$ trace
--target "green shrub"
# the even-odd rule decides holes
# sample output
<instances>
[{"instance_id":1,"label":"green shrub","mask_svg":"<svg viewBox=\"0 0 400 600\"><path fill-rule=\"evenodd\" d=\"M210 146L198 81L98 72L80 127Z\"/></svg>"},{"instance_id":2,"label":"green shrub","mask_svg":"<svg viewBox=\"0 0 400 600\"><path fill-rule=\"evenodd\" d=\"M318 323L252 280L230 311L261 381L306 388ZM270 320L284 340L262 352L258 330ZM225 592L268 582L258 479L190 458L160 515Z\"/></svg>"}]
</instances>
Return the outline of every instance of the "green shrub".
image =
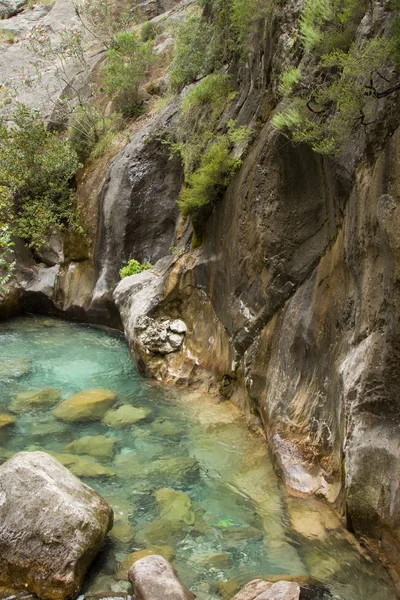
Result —
<instances>
[{"instance_id":1,"label":"green shrub","mask_svg":"<svg viewBox=\"0 0 400 600\"><path fill-rule=\"evenodd\" d=\"M231 156L231 147L228 136L223 135L218 136L205 153L201 161L200 167L188 178L187 185L182 189L179 200L179 204L182 214L185 216L192 214L199 209L213 202L217 197L220 191L225 189L231 176L241 162Z\"/></svg>"},{"instance_id":2,"label":"green shrub","mask_svg":"<svg viewBox=\"0 0 400 600\"><path fill-rule=\"evenodd\" d=\"M289 97L285 107L271 120L274 126L297 142L305 142L311 145L314 150L323 154L338 154L344 149L357 125L366 125L372 120L379 93L373 85L373 81L379 71L389 64L393 58L393 43L386 37L378 37L367 41L361 46L353 44L349 51L337 50L324 56L320 64L324 85L315 83L312 89L304 85L305 95Z\"/></svg>"},{"instance_id":3,"label":"green shrub","mask_svg":"<svg viewBox=\"0 0 400 600\"><path fill-rule=\"evenodd\" d=\"M191 111L197 111L207 104L209 104L212 110L216 110L220 113L220 107L225 108L228 102L234 99L237 95L233 90L229 76L218 73L214 73L206 77L186 95L182 103L183 114L187 117L194 113Z\"/></svg>"},{"instance_id":4,"label":"green shrub","mask_svg":"<svg viewBox=\"0 0 400 600\"><path fill-rule=\"evenodd\" d=\"M61 139L58 134L47 129L38 112L22 104L17 104L12 116L12 126L7 126L4 119L0 118L0 186L8 191L12 204L6 223L15 234L23 238L34 250L42 246L50 232L63 229L70 225L80 230L74 209L74 194L70 185L72 179L80 165L77 155L70 143Z\"/></svg>"},{"instance_id":5,"label":"green shrub","mask_svg":"<svg viewBox=\"0 0 400 600\"><path fill-rule=\"evenodd\" d=\"M212 25L204 20L200 12L195 10L191 12L177 29L175 35L175 54L170 76L170 83L172 90L177 91L181 90L186 84L191 83L200 75L205 75L213 69L214 65L213 48L212 43L213 29Z\"/></svg>"},{"instance_id":6,"label":"green shrub","mask_svg":"<svg viewBox=\"0 0 400 600\"><path fill-rule=\"evenodd\" d=\"M369 5L369 0L306 0L302 16L300 22L300 33L305 48L309 51L313 50L320 53L329 52L334 49L339 49L348 50L354 40L357 28Z\"/></svg>"},{"instance_id":7,"label":"green shrub","mask_svg":"<svg viewBox=\"0 0 400 600\"><path fill-rule=\"evenodd\" d=\"M134 259L131 259L120 271L120 277L122 278L141 273L146 270L153 268L151 262L141 263Z\"/></svg>"},{"instance_id":8,"label":"green shrub","mask_svg":"<svg viewBox=\"0 0 400 600\"><path fill-rule=\"evenodd\" d=\"M160 33L161 29L159 24L149 21L143 24L141 28L141 38L142 42L147 42L151 40L154 40L159 33Z\"/></svg>"},{"instance_id":9,"label":"green shrub","mask_svg":"<svg viewBox=\"0 0 400 600\"><path fill-rule=\"evenodd\" d=\"M301 72L299 68L291 68L282 75L279 87L279 93L283 96L287 96L291 94L295 85L300 82L301 78Z\"/></svg>"},{"instance_id":10,"label":"green shrub","mask_svg":"<svg viewBox=\"0 0 400 600\"><path fill-rule=\"evenodd\" d=\"M121 117L118 113L114 113L109 117L104 117L96 107L92 106L80 106L76 108L71 117L68 133L68 139L75 150L81 162L83 162L91 156L98 158L103 154L108 144L118 131L122 128L123 122Z\"/></svg>"},{"instance_id":11,"label":"green shrub","mask_svg":"<svg viewBox=\"0 0 400 600\"><path fill-rule=\"evenodd\" d=\"M129 117L137 115L140 111L141 102L139 94L139 86L144 80L148 70L155 59L152 42L150 41L143 43L134 31L123 31L116 36L114 47L109 50L106 55L106 61L103 68L104 82L106 93L114 99L118 111L122 113L124 117Z\"/></svg>"},{"instance_id":12,"label":"green shrub","mask_svg":"<svg viewBox=\"0 0 400 600\"><path fill-rule=\"evenodd\" d=\"M13 253L12 231L10 225L10 219L12 222L12 198L8 188L0 186L0 294L5 294L7 291L7 285L11 277L15 267L15 261L11 260Z\"/></svg>"}]
</instances>

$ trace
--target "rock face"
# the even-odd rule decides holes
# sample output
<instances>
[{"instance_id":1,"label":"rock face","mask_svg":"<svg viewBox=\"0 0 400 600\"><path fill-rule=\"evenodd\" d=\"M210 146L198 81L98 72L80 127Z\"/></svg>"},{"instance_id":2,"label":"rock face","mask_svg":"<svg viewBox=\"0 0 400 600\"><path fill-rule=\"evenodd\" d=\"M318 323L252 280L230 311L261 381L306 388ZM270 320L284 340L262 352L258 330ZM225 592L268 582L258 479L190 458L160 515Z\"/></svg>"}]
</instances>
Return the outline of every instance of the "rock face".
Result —
<instances>
[{"instance_id":1,"label":"rock face","mask_svg":"<svg viewBox=\"0 0 400 600\"><path fill-rule=\"evenodd\" d=\"M51 456L40 452L23 452L16 455L0 467L0 584L27 590L44 600L63 600L72 596L79 591L85 572L103 543L106 534L112 526L113 514L110 505L90 488L81 482Z\"/></svg>"},{"instance_id":2,"label":"rock face","mask_svg":"<svg viewBox=\"0 0 400 600\"><path fill-rule=\"evenodd\" d=\"M141 559L134 563L128 574L129 580L132 583L137 600L195 600L195 595L190 592L180 581L168 561L161 556L153 555Z\"/></svg>"}]
</instances>

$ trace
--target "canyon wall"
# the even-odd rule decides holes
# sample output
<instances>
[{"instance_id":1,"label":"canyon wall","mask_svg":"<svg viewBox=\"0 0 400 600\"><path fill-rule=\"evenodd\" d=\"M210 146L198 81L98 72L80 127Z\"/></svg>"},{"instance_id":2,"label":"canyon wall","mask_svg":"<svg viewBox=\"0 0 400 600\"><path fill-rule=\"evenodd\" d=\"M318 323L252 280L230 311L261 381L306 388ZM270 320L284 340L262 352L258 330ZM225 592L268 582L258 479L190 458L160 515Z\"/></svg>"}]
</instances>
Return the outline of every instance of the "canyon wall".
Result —
<instances>
[{"instance_id":1,"label":"canyon wall","mask_svg":"<svg viewBox=\"0 0 400 600\"><path fill-rule=\"evenodd\" d=\"M252 145L232 183L207 220L203 247L191 249L191 225L180 217L175 203L184 177L178 158L170 159L159 135L173 125L180 108L175 102L153 118L113 160L94 196L87 193L82 200L86 213L96 214L92 249L75 260L78 244L70 244L69 260L39 262L21 248L15 289L1 304L5 317L22 310L44 311L114 326L123 326L131 348L143 373L167 382L213 390L240 403L251 420L261 419L276 466L287 485L298 493L315 493L331 502L359 537L385 556L399 585L397 565L400 561L400 416L399 412L400 220L400 129L396 129L399 101L396 95L383 101L384 125L356 135L350 153L336 160L321 157L305 145L292 143L272 129L270 118L279 101L271 74L275 66L286 61L302 2L293 0L259 27L257 47L245 67L231 69L240 93L225 117L255 127ZM182 343L170 351L155 351L143 346L143 330L147 328L148 340L162 339L172 320L183 320L187 328ZM151 271L119 281L119 268L132 256L141 261L149 260L155 265ZM382 5L362 23L367 32L382 16Z\"/></svg>"}]
</instances>

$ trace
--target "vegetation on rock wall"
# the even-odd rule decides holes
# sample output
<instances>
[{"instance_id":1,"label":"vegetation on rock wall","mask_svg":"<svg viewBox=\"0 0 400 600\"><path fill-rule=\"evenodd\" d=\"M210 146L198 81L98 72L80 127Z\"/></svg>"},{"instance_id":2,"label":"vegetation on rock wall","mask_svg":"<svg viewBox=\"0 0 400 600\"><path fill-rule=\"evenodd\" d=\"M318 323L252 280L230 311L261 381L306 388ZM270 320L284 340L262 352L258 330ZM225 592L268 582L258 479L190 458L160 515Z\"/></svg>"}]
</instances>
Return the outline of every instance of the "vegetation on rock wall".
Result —
<instances>
[{"instance_id":1,"label":"vegetation on rock wall","mask_svg":"<svg viewBox=\"0 0 400 600\"><path fill-rule=\"evenodd\" d=\"M288 69L281 77L279 91L283 98L283 108L273 117L273 125L295 142L307 142L317 152L324 154L338 154L344 150L351 137L360 125L366 128L375 122L379 100L400 89L400 84L391 82L398 67L398 25L395 19L390 30L381 32L370 39L356 38L357 28L369 5L366 0L307 0L300 22L300 37L308 60L304 69L301 65Z\"/></svg>"},{"instance_id":2,"label":"vegetation on rock wall","mask_svg":"<svg viewBox=\"0 0 400 600\"><path fill-rule=\"evenodd\" d=\"M122 278L141 273L142 271L148 270L152 268L151 262L141 263L135 259L131 259L120 271L120 277Z\"/></svg>"}]
</instances>

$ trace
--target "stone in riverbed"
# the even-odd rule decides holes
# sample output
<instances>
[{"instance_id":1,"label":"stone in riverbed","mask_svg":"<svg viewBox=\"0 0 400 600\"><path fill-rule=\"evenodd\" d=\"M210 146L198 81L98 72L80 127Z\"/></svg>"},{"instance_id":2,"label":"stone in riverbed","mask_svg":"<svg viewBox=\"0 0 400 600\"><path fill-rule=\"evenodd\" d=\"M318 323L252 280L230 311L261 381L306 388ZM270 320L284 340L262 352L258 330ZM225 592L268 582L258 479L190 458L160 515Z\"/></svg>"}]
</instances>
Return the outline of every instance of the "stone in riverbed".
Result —
<instances>
[{"instance_id":1,"label":"stone in riverbed","mask_svg":"<svg viewBox=\"0 0 400 600\"><path fill-rule=\"evenodd\" d=\"M92 456L87 456L63 453L58 453L48 452L53 456L64 466L68 468L72 473L78 477L103 477L101 476L111 477L115 476L115 472L98 462Z\"/></svg>"},{"instance_id":2,"label":"stone in riverbed","mask_svg":"<svg viewBox=\"0 0 400 600\"><path fill-rule=\"evenodd\" d=\"M124 405L117 409L109 411L104 416L103 422L110 427L120 429L134 424L147 418L151 413L151 409L137 408L130 405Z\"/></svg>"},{"instance_id":3,"label":"stone in riverbed","mask_svg":"<svg viewBox=\"0 0 400 600\"><path fill-rule=\"evenodd\" d=\"M130 522L126 520L121 520L116 517L116 520L112 529L110 532L110 537L118 542L127 543L131 542L134 538L135 534L134 529Z\"/></svg>"},{"instance_id":4,"label":"stone in riverbed","mask_svg":"<svg viewBox=\"0 0 400 600\"><path fill-rule=\"evenodd\" d=\"M35 409L42 409L52 407L60 400L60 390L53 388L45 388L41 390L34 390L22 392L16 396L9 406L10 410L15 413L21 413L28 412Z\"/></svg>"},{"instance_id":5,"label":"stone in riverbed","mask_svg":"<svg viewBox=\"0 0 400 600\"><path fill-rule=\"evenodd\" d=\"M143 524L137 532L135 539L139 544L147 546L160 545L171 545L173 546L185 536L185 531L183 531L184 523L177 521L164 521L160 519L157 519Z\"/></svg>"},{"instance_id":6,"label":"stone in riverbed","mask_svg":"<svg viewBox=\"0 0 400 600\"><path fill-rule=\"evenodd\" d=\"M8 359L0 361L0 380L11 379L19 379L31 372L31 361L28 359Z\"/></svg>"},{"instance_id":7,"label":"stone in riverbed","mask_svg":"<svg viewBox=\"0 0 400 600\"><path fill-rule=\"evenodd\" d=\"M98 459L105 459L112 458L115 453L115 448L118 443L118 439L101 435L96 436L85 436L74 441L66 445L64 449L66 453L81 454L88 455Z\"/></svg>"},{"instance_id":8,"label":"stone in riverbed","mask_svg":"<svg viewBox=\"0 0 400 600\"><path fill-rule=\"evenodd\" d=\"M163 488L156 491L155 495L159 509L161 520L182 522L187 525L193 525L195 521L195 515L192 509L192 502L189 496L183 492L172 490L167 488Z\"/></svg>"},{"instance_id":9,"label":"stone in riverbed","mask_svg":"<svg viewBox=\"0 0 400 600\"><path fill-rule=\"evenodd\" d=\"M166 559L166 560L171 561L175 558L175 551L172 547L168 546L151 546L151 547L131 553L127 557L120 565L117 572L117 576L119 579L128 580L128 572L131 567L139 560L148 556L159 555Z\"/></svg>"},{"instance_id":10,"label":"stone in riverbed","mask_svg":"<svg viewBox=\"0 0 400 600\"><path fill-rule=\"evenodd\" d=\"M16 423L16 419L13 415L7 414L0 414L0 429L5 428Z\"/></svg>"},{"instance_id":11,"label":"stone in riverbed","mask_svg":"<svg viewBox=\"0 0 400 600\"><path fill-rule=\"evenodd\" d=\"M188 590L178 578L172 566L161 556L156 555L143 558L135 563L128 572L129 581L132 583L137 600L195 600L195 595Z\"/></svg>"},{"instance_id":12,"label":"stone in riverbed","mask_svg":"<svg viewBox=\"0 0 400 600\"><path fill-rule=\"evenodd\" d=\"M103 389L90 389L79 393L64 401L55 408L54 413L57 418L63 421L70 422L87 422L101 420L115 401L117 395L110 391Z\"/></svg>"},{"instance_id":13,"label":"stone in riverbed","mask_svg":"<svg viewBox=\"0 0 400 600\"><path fill-rule=\"evenodd\" d=\"M268 590L272 587L272 583L259 579L255 579L244 586L231 600L253 600L259 596L259 595Z\"/></svg>"},{"instance_id":14,"label":"stone in riverbed","mask_svg":"<svg viewBox=\"0 0 400 600\"><path fill-rule=\"evenodd\" d=\"M88 567L103 543L105 536L112 526L113 514L110 505L93 490L80 481L50 455L40 452L23 452L17 454L0 467L0 584L32 592L43 600L64 600L76 594L79 590Z\"/></svg>"}]
</instances>

